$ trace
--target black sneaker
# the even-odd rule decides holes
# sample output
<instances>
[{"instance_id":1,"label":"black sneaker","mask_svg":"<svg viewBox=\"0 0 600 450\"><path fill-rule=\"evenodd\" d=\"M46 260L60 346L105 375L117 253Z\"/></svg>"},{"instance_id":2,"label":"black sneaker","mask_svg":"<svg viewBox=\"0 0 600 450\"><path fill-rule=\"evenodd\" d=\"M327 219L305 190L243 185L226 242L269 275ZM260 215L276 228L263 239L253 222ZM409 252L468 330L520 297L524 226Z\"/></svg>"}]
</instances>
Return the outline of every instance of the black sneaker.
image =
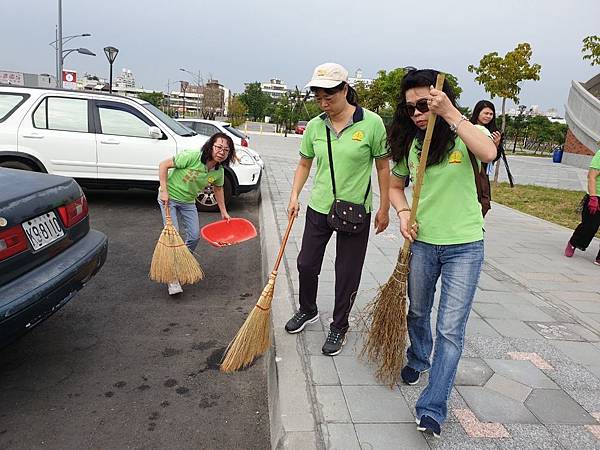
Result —
<instances>
[{"instance_id":1,"label":"black sneaker","mask_svg":"<svg viewBox=\"0 0 600 450\"><path fill-rule=\"evenodd\" d=\"M441 430L440 424L435 420L429 416L425 415L421 417L421 418L417 424L417 430L426 433L430 434L437 438L441 437L440 436Z\"/></svg>"},{"instance_id":2,"label":"black sneaker","mask_svg":"<svg viewBox=\"0 0 600 450\"><path fill-rule=\"evenodd\" d=\"M410 385L414 385L418 383L420 376L420 372L408 366L406 366L402 369L401 374L401 378L404 383Z\"/></svg>"},{"instance_id":3,"label":"black sneaker","mask_svg":"<svg viewBox=\"0 0 600 450\"><path fill-rule=\"evenodd\" d=\"M330 329L326 340L322 348L322 353L328 356L334 356L340 353L344 344L346 343L346 333L341 331Z\"/></svg>"},{"instance_id":4,"label":"black sneaker","mask_svg":"<svg viewBox=\"0 0 600 450\"><path fill-rule=\"evenodd\" d=\"M312 314L304 313L299 311L285 324L285 330L289 333L294 334L302 331L307 324L314 323L319 320L319 316L318 311Z\"/></svg>"}]
</instances>

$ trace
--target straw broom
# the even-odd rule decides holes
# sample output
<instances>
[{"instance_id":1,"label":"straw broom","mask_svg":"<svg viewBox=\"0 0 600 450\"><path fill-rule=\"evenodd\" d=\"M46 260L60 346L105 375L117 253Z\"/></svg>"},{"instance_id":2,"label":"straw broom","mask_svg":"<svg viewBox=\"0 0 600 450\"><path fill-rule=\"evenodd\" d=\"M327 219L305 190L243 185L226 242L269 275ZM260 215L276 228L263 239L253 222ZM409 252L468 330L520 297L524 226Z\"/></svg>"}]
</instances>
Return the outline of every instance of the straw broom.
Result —
<instances>
[{"instance_id":1,"label":"straw broom","mask_svg":"<svg viewBox=\"0 0 600 450\"><path fill-rule=\"evenodd\" d=\"M396 266L389 280L379 288L376 297L365 307L365 315L367 326L365 343L361 355L377 365L376 378L380 381L392 386L396 383L400 374L404 361L407 338L407 285L410 256L410 241L406 238L399 254ZM437 115L431 112L427 126L418 169L417 177L414 187L409 224L409 230L415 222L422 183L424 177L431 139ZM442 91L445 75L438 73L435 89Z\"/></svg>"},{"instance_id":2,"label":"straw broom","mask_svg":"<svg viewBox=\"0 0 600 450\"><path fill-rule=\"evenodd\" d=\"M256 357L264 353L268 348L270 344L270 308L273 297L275 284L278 268L283 257L284 251L295 217L292 215L289 219L288 223L273 270L270 275L268 283L264 288L256 304L235 337L228 346L223 360L220 366L220 370L227 373L231 373L247 366L253 362Z\"/></svg>"},{"instance_id":3,"label":"straw broom","mask_svg":"<svg viewBox=\"0 0 600 450\"><path fill-rule=\"evenodd\" d=\"M177 281L181 284L192 284L197 282L202 279L204 275L199 263L187 247L177 230L173 225L168 205L165 201L165 224L155 248L151 264L149 276L151 280L161 283L169 283Z\"/></svg>"}]
</instances>

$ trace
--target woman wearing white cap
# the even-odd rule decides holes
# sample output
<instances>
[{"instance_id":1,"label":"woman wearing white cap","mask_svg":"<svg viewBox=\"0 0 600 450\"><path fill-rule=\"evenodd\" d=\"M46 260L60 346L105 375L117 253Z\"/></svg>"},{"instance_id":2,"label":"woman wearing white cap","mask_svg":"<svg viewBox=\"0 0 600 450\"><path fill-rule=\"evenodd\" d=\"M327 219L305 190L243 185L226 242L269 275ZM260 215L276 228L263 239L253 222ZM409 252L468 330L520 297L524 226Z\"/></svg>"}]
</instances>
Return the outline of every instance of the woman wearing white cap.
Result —
<instances>
[{"instance_id":1,"label":"woman wearing white cap","mask_svg":"<svg viewBox=\"0 0 600 450\"><path fill-rule=\"evenodd\" d=\"M333 232L337 231L335 270L335 306L328 336L322 348L324 354L332 356L340 353L345 342L349 315L358 289L368 241L372 204L371 171L375 160L380 194L380 205L373 222L377 234L385 230L389 222L389 153L386 143L386 133L382 118L358 105L356 92L348 83L348 72L340 64L326 63L316 67L311 81L306 85L313 93L323 112L308 123L302 139L299 162L295 174L287 214L297 216L300 208L298 198L316 158L317 166L307 210L302 244L297 263L299 274L299 311L286 323L285 330L290 333L300 332L309 324L319 320L316 300L319 276L326 246Z\"/></svg>"}]
</instances>

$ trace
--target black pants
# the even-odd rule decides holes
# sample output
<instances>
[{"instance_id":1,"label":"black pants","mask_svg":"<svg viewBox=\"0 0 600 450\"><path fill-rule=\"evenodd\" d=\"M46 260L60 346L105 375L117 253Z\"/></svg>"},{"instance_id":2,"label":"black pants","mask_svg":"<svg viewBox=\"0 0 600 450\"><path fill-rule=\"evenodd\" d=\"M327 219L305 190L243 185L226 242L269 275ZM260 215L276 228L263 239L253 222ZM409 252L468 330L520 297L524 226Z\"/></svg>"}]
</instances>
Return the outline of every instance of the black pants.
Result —
<instances>
[{"instance_id":1,"label":"black pants","mask_svg":"<svg viewBox=\"0 0 600 450\"><path fill-rule=\"evenodd\" d=\"M368 214L364 223L361 227L360 232L355 234L337 233L335 268L335 301L332 328L344 332L348 329L348 318L358 290L368 242L370 226L370 214ZM334 231L328 226L326 214L321 214L308 207L302 242L301 250L298 256L297 265L299 273L299 293L300 311L307 313L313 313L317 311L316 301L317 297L318 281L327 244Z\"/></svg>"},{"instance_id":2,"label":"black pants","mask_svg":"<svg viewBox=\"0 0 600 450\"><path fill-rule=\"evenodd\" d=\"M570 244L576 248L585 251L590 244L596 233L597 233L600 226L600 211L598 211L592 215L588 209L589 196L587 194L582 203L583 204L582 215L582 220L575 230L570 240ZM597 258L600 258L600 251Z\"/></svg>"}]
</instances>

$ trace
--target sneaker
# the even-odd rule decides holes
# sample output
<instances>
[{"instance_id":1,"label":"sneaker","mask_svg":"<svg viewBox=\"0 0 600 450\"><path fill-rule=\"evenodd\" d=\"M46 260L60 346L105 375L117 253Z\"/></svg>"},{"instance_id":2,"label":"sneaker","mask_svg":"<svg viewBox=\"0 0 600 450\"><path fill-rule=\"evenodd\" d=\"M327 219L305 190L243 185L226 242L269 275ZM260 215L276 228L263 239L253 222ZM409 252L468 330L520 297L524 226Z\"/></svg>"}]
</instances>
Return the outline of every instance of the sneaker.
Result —
<instances>
[{"instance_id":1,"label":"sneaker","mask_svg":"<svg viewBox=\"0 0 600 450\"><path fill-rule=\"evenodd\" d=\"M425 415L420 419L417 424L417 430L426 433L430 434L437 438L441 437L440 436L441 430L440 424L435 420L429 416Z\"/></svg>"},{"instance_id":2,"label":"sneaker","mask_svg":"<svg viewBox=\"0 0 600 450\"><path fill-rule=\"evenodd\" d=\"M177 280L176 282L168 283L168 291L169 295L175 295L183 292L183 290L179 282Z\"/></svg>"},{"instance_id":3,"label":"sneaker","mask_svg":"<svg viewBox=\"0 0 600 450\"><path fill-rule=\"evenodd\" d=\"M310 314L299 311L285 324L285 329L288 333L292 334L297 333L302 331L307 324L314 323L319 320L319 316L318 312Z\"/></svg>"},{"instance_id":4,"label":"sneaker","mask_svg":"<svg viewBox=\"0 0 600 450\"><path fill-rule=\"evenodd\" d=\"M346 342L346 333L332 329L330 329L326 340L322 348L322 353L328 356L334 356L340 353L343 346Z\"/></svg>"},{"instance_id":5,"label":"sneaker","mask_svg":"<svg viewBox=\"0 0 600 450\"><path fill-rule=\"evenodd\" d=\"M574 247L568 242L564 252L564 255L569 258L573 256L575 251L575 247Z\"/></svg>"},{"instance_id":6,"label":"sneaker","mask_svg":"<svg viewBox=\"0 0 600 450\"><path fill-rule=\"evenodd\" d=\"M406 366L402 369L401 374L401 378L404 383L410 385L414 385L418 383L420 376L420 372L408 366Z\"/></svg>"}]
</instances>

